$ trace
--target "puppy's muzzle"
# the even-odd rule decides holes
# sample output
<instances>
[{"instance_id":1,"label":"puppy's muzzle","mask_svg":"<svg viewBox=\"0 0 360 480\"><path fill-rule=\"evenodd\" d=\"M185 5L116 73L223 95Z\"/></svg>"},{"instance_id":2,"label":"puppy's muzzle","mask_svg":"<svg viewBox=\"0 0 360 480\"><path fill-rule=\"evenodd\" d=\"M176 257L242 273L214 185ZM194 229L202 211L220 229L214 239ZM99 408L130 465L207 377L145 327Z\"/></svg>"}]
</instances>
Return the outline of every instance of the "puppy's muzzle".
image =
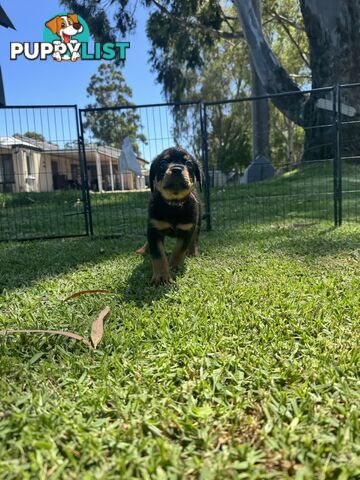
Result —
<instances>
[{"instance_id":1,"label":"puppy's muzzle","mask_svg":"<svg viewBox=\"0 0 360 480\"><path fill-rule=\"evenodd\" d=\"M175 192L189 188L189 187L188 183L184 177L184 167L180 166L173 166L168 173L167 176L164 186L165 189L174 191Z\"/></svg>"},{"instance_id":2,"label":"puppy's muzzle","mask_svg":"<svg viewBox=\"0 0 360 480\"><path fill-rule=\"evenodd\" d=\"M82 25L79 23L74 23L73 25L74 29L78 30L78 31L82 29Z\"/></svg>"}]
</instances>

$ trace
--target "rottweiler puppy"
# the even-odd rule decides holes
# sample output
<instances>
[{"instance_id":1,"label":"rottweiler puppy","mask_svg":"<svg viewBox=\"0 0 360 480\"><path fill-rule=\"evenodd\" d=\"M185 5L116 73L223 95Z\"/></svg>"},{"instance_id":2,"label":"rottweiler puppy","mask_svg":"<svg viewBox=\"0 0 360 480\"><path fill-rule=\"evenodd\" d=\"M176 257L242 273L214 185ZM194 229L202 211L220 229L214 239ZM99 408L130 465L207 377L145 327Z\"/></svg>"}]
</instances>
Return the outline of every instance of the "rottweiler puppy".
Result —
<instances>
[{"instance_id":1,"label":"rottweiler puppy","mask_svg":"<svg viewBox=\"0 0 360 480\"><path fill-rule=\"evenodd\" d=\"M170 259L170 267L176 267L182 264L186 254L193 255L198 255L198 241L200 230L202 213L201 204L196 188L197 181L201 191L202 177L201 169L196 159L185 150L179 147L174 147L165 150L157 156L151 164L149 180L152 194L149 204L149 209L147 235L147 241L143 247L137 251L140 253L149 252L152 260L153 274L151 282L156 284L173 282L164 248L164 242L165 236L176 237L177 241Z\"/></svg>"}]
</instances>

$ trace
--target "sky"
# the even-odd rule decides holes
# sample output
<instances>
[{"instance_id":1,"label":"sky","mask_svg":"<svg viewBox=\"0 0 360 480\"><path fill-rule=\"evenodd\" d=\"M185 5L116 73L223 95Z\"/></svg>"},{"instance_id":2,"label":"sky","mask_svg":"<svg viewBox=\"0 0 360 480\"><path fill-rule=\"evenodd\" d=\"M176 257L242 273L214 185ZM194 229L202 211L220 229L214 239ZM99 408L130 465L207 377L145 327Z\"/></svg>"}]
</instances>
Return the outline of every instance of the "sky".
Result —
<instances>
[{"instance_id":1,"label":"sky","mask_svg":"<svg viewBox=\"0 0 360 480\"><path fill-rule=\"evenodd\" d=\"M70 104L76 104L81 108L90 102L86 95L86 88L92 75L96 72L100 61L57 62L50 58L45 61L36 60L31 62L22 57L14 61L10 61L10 42L41 42L45 22L60 12L64 11L57 0L0 0L0 3L16 28L16 31L0 27L0 64L2 69L7 105ZM130 41L131 47L127 51L127 59L123 71L126 82L133 89L133 103L138 104L156 103L164 101L161 92L161 86L156 83L148 61L149 42L146 36L145 28L147 13L142 7L138 7L136 14L138 23L136 33L125 38L119 38L118 41Z\"/></svg>"}]
</instances>

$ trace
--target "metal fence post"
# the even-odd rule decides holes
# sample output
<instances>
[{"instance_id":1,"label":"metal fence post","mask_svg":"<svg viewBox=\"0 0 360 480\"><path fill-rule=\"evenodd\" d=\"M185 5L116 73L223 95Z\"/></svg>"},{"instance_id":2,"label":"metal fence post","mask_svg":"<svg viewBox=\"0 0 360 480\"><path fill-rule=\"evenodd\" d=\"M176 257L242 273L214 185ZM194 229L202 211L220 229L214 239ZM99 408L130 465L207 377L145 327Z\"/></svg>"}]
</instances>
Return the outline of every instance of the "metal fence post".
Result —
<instances>
[{"instance_id":1,"label":"metal fence post","mask_svg":"<svg viewBox=\"0 0 360 480\"><path fill-rule=\"evenodd\" d=\"M341 226L342 222L342 163L341 132L342 128L341 111L341 86L337 84L336 88L337 92L337 130L336 145L336 149L338 178L337 190L338 198L338 225Z\"/></svg>"},{"instance_id":2,"label":"metal fence post","mask_svg":"<svg viewBox=\"0 0 360 480\"><path fill-rule=\"evenodd\" d=\"M342 186L341 143L341 87L337 84L333 89L333 107L334 129L334 161L333 165L334 183L334 222L335 226L340 226L342 223Z\"/></svg>"},{"instance_id":3,"label":"metal fence post","mask_svg":"<svg viewBox=\"0 0 360 480\"><path fill-rule=\"evenodd\" d=\"M86 230L87 235L93 235L93 230L92 215L90 197L88 178L85 146L84 139L84 130L82 118L82 111L76 108L77 112L78 143L80 164L81 177L82 181L82 191L84 207L84 211Z\"/></svg>"},{"instance_id":4,"label":"metal fence post","mask_svg":"<svg viewBox=\"0 0 360 480\"><path fill-rule=\"evenodd\" d=\"M338 167L339 146L338 141L338 129L339 131L337 108L338 110L338 91L337 86L334 86L332 91L333 99L333 112L334 142L334 149L333 172L333 191L334 213L334 226L337 227L339 223L338 212L338 174L339 176Z\"/></svg>"},{"instance_id":5,"label":"metal fence post","mask_svg":"<svg viewBox=\"0 0 360 480\"><path fill-rule=\"evenodd\" d=\"M200 120L201 126L202 148L202 156L204 172L205 180L205 208L206 228L208 232L212 229L211 214L210 184L209 166L208 157L208 145L207 122L207 117L206 104L200 102Z\"/></svg>"}]
</instances>

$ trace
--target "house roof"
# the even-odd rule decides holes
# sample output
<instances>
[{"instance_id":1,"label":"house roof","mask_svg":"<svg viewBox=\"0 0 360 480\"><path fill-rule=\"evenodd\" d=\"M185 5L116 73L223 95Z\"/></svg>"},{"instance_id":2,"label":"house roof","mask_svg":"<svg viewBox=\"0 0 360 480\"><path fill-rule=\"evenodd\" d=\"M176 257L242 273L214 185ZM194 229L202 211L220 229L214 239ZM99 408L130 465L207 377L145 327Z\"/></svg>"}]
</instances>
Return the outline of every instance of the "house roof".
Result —
<instances>
[{"instance_id":1,"label":"house roof","mask_svg":"<svg viewBox=\"0 0 360 480\"><path fill-rule=\"evenodd\" d=\"M17 136L0 137L0 147L7 148L18 146L39 150L45 153L51 153L64 156L68 155L73 156L74 154L78 155L78 147L63 148L59 148L59 146L49 142L45 142L24 136L16 135ZM117 160L121 154L121 150L110 146L101 146L94 144L85 144L85 150L86 152L93 155L98 152L102 156L106 156ZM141 157L137 156L137 160L144 166L150 163Z\"/></svg>"},{"instance_id":2,"label":"house roof","mask_svg":"<svg viewBox=\"0 0 360 480\"><path fill-rule=\"evenodd\" d=\"M0 5L0 25L6 28L11 28L15 30L16 30L15 26L14 26L9 18L2 7Z\"/></svg>"},{"instance_id":3,"label":"house roof","mask_svg":"<svg viewBox=\"0 0 360 480\"><path fill-rule=\"evenodd\" d=\"M16 136L0 137L0 147L4 147L23 146L32 148L40 150L58 150L58 146L50 143L41 141L27 137L19 135Z\"/></svg>"}]
</instances>

